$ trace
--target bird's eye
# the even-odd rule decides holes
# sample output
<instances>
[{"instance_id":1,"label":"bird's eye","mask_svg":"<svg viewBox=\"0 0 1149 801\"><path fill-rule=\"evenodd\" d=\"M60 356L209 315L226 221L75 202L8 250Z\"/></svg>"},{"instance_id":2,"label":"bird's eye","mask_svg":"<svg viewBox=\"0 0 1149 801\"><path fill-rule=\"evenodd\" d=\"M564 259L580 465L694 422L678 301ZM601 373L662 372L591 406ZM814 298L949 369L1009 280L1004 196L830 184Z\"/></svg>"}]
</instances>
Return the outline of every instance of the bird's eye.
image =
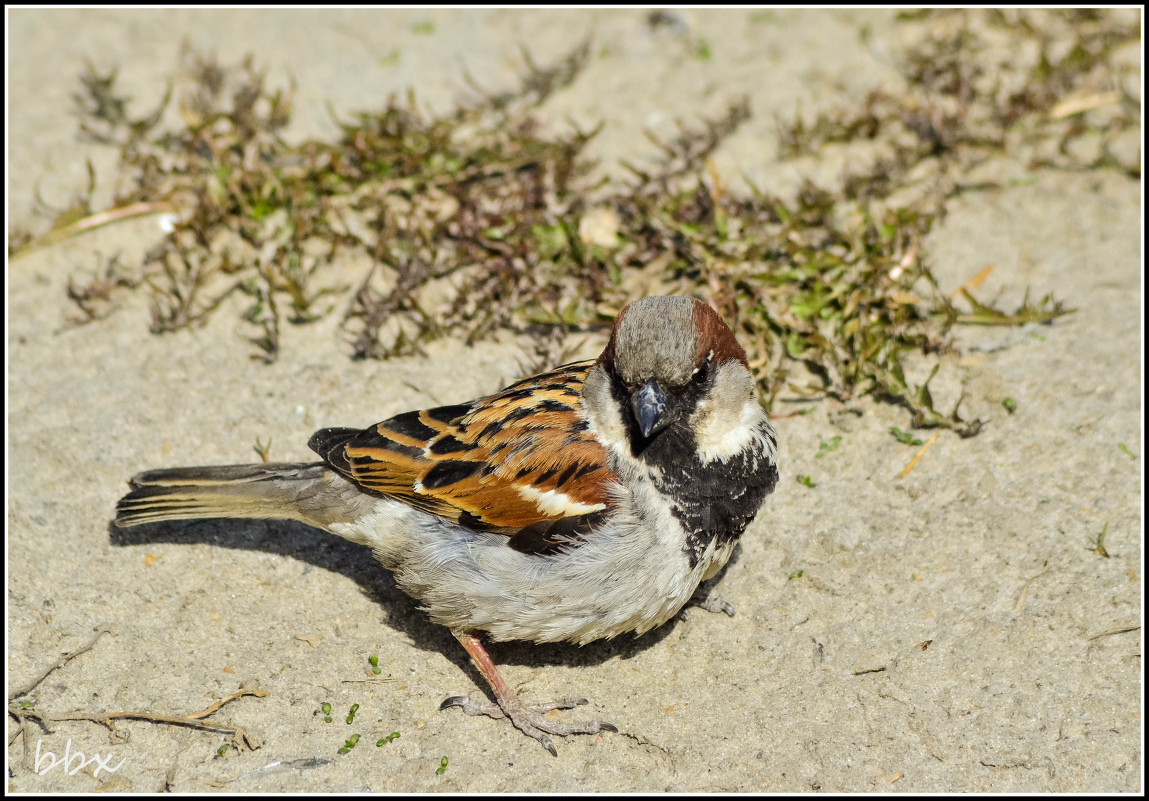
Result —
<instances>
[{"instance_id":1,"label":"bird's eye","mask_svg":"<svg viewBox=\"0 0 1149 801\"><path fill-rule=\"evenodd\" d=\"M711 366L710 362L708 361L694 369L691 378L692 382L698 385L705 384L709 378Z\"/></svg>"}]
</instances>

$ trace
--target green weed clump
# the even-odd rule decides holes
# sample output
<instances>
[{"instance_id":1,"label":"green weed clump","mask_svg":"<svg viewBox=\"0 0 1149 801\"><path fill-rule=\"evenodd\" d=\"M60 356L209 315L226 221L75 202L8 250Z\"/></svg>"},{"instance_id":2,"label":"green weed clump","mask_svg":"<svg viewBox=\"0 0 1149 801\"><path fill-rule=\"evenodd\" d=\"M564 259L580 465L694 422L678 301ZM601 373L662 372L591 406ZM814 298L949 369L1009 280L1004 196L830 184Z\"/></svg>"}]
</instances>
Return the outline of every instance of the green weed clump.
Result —
<instances>
[{"instance_id":1,"label":"green weed clump","mask_svg":"<svg viewBox=\"0 0 1149 801\"><path fill-rule=\"evenodd\" d=\"M473 344L500 329L534 332L539 363L557 360L567 333L605 327L632 295L653 291L693 294L715 305L744 344L768 406L780 395L849 400L869 393L908 406L915 425L976 434L982 422L935 409L928 386L908 383L901 362L910 351L933 356L951 350L953 326L1045 324L1071 311L1049 294L1009 310L975 297L973 281L955 297L941 291L922 251L922 240L958 193L996 189L994 182L969 176L994 156L1026 154L1030 168L1114 169L1139 178L1139 163L1122 163L1108 144L1139 123L1139 105L1122 93L1112 54L1139 36L1138 26L1106 11L1016 12L994 11L915 13L899 24L935 26L901 60L906 89L900 95L872 91L855 107L778 123L779 151L786 158L815 155L827 146L869 142L879 154L827 187L808 182L787 199L756 188L732 190L709 158L751 112L742 101L717 118L681 127L651 169L628 167L633 177L622 186L594 182L584 148L596 131L547 132L535 111L552 93L576 80L589 55L585 44L550 67L530 66L516 91L484 94L438 117L421 111L412 94L340 121L337 139L289 144L281 136L293 109L291 88L271 90L250 57L234 68L188 51L192 82L179 98L180 126L161 125L172 88L159 108L135 119L115 87L115 74L87 70L76 98L83 136L119 148L123 179L113 209L95 215L83 199L39 239L15 231L9 246L18 252L133 214L168 210L173 228L137 266L108 258L87 282L68 286L85 322L114 310L117 295L146 285L152 298L152 331L161 332L202 324L231 293L243 293L259 359L277 358L282 324L305 324L341 305L352 357L383 358L416 353L433 337L458 336ZM348 283L347 264L362 270Z\"/></svg>"}]
</instances>

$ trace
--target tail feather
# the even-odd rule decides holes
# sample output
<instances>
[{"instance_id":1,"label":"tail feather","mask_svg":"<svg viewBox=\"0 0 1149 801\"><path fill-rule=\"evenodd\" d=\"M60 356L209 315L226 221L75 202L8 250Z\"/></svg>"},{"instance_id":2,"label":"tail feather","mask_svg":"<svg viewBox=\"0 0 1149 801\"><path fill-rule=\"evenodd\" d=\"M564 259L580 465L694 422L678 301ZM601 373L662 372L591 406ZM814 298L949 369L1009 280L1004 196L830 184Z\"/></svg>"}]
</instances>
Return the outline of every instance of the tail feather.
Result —
<instances>
[{"instance_id":1,"label":"tail feather","mask_svg":"<svg viewBox=\"0 0 1149 801\"><path fill-rule=\"evenodd\" d=\"M131 491L118 501L115 522L118 527L127 527L162 521L211 518L293 519L308 522L298 502L329 470L324 464L284 464L272 464L171 468L143 472L130 479Z\"/></svg>"}]
</instances>

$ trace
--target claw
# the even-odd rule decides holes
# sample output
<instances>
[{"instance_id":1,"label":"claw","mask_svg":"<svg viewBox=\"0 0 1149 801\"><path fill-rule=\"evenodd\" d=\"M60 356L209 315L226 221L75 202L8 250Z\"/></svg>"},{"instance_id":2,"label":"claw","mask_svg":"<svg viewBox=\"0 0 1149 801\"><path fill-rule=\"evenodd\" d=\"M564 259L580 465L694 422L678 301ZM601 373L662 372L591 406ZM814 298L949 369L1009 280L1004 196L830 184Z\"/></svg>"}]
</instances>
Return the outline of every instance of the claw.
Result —
<instances>
[{"instance_id":1,"label":"claw","mask_svg":"<svg viewBox=\"0 0 1149 801\"><path fill-rule=\"evenodd\" d=\"M700 586L688 602L688 605L696 606L710 612L717 613L723 613L731 617L735 616L735 608L729 603L719 598L705 594Z\"/></svg>"},{"instance_id":2,"label":"claw","mask_svg":"<svg viewBox=\"0 0 1149 801\"><path fill-rule=\"evenodd\" d=\"M467 696L455 696L446 698L440 705L439 712L453 706L465 706L469 699Z\"/></svg>"}]
</instances>

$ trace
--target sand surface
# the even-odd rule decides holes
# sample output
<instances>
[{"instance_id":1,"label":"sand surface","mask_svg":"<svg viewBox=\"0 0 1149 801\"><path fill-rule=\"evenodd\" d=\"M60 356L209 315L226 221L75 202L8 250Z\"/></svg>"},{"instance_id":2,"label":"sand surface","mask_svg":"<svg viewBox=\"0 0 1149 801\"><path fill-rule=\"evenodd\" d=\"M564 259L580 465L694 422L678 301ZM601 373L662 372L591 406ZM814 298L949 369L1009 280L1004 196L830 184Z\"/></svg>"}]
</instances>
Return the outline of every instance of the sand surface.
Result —
<instances>
[{"instance_id":1,"label":"sand surface","mask_svg":"<svg viewBox=\"0 0 1149 801\"><path fill-rule=\"evenodd\" d=\"M268 368L250 360L231 310L198 331L152 337L143 294L98 325L68 327L67 277L94 264L94 253L137 253L159 235L153 219L117 226L22 257L8 267L8 686L26 683L105 624L113 631L42 683L31 698L51 715L128 711L186 716L248 684L268 693L231 702L213 717L258 737L259 749L217 757L223 735L139 722L117 723L115 737L91 722L63 722L32 734L31 751L98 755L117 770L30 768L9 719L8 790L18 791L607 791L1142 791L1142 437L1140 185L1117 174L1037 172L1011 189L963 195L928 241L930 263L948 289L995 264L985 295L1017 301L1026 286L1070 300L1078 313L1038 332L975 330L934 389L944 409L966 388L965 412L989 421L976 439L944 433L905 479L897 477L916 452L888 435L908 417L895 407L866 403L862 417L819 411L778 421L783 477L714 590L738 609L734 619L694 609L651 635L582 647L505 644L491 649L514 688L537 700L583 694L591 715L615 722L621 733L561 740L557 760L505 723L437 709L447 695L484 693L480 678L448 631L431 624L362 548L299 525L230 521L148 527L138 538L114 538L109 523L128 476L149 467L253 461L254 440L272 438L274 460L307 460L307 437L320 426L364 426L412 407L467 400L517 378L523 343L434 343L427 358L353 363L332 319L285 333L284 358ZM837 104L875 85L898 86L890 54L900 46L891 12L780 11L752 22L747 11L681 12L688 33L650 30L642 11L403 11L17 10L9 13L9 207L12 223L46 225L32 217L34 193L61 207L84 185L90 157L110 198L114 153L77 141L70 97L84 62L119 67L123 88L145 109L160 98L184 38L230 62L251 51L273 81L298 82L292 136L332 135L326 102L339 113L377 106L412 85L430 108L445 109L463 93L465 71L490 88L509 88L523 66L522 43L542 62L593 32L598 51L583 76L543 107L543 119L606 125L591 149L611 175L622 157L640 163L655 153L642 129L671 135L675 119L693 120L747 94L755 115L717 154L718 167L781 191L802 174L773 160L773 115ZM689 36L708 39L713 59L691 59ZM1106 525L1109 559L1094 554L1089 543ZM377 653L385 682L369 682L368 655ZM841 435L841 448L819 460L819 444ZM335 752L353 731L363 738L347 756ZM354 726L342 722L352 702L360 704ZM402 737L378 749L374 741L394 730ZM334 723L322 722L322 702L333 704Z\"/></svg>"}]
</instances>

